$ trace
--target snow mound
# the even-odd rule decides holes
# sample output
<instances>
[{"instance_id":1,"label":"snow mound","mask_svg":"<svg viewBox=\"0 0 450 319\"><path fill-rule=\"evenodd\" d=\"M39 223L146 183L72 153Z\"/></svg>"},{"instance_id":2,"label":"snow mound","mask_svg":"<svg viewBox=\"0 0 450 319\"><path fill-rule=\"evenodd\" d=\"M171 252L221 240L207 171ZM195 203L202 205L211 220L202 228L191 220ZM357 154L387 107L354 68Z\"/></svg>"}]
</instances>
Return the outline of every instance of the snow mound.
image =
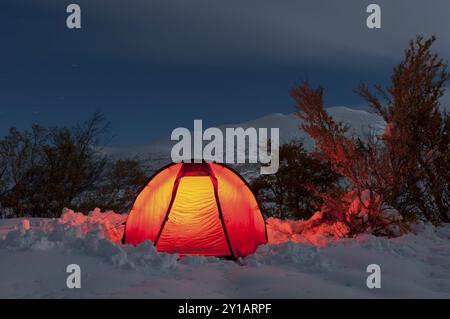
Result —
<instances>
[{"instance_id":1,"label":"snow mound","mask_svg":"<svg viewBox=\"0 0 450 319\"><path fill-rule=\"evenodd\" d=\"M325 272L330 270L332 266L332 261L321 254L320 249L310 245L296 243L292 241L289 241L284 243L276 245L266 245L260 246L254 254L247 257L245 261L248 265L259 267L262 265L276 265L281 264L286 265L290 265L301 268L304 271Z\"/></svg>"},{"instance_id":2,"label":"snow mound","mask_svg":"<svg viewBox=\"0 0 450 319\"><path fill-rule=\"evenodd\" d=\"M0 240L0 248L22 251L31 250L45 251L56 250L72 253L84 254L90 256L99 257L103 260L117 266L124 268L135 268L139 266L148 266L168 269L176 266L178 256L161 253L158 253L152 243L146 241L137 247L125 246L120 243L123 235L124 225L127 215L122 215L111 212L102 213L98 208L93 211L87 216L65 208L61 218L57 219L39 220L33 223L26 219L22 220Z\"/></svg>"},{"instance_id":3,"label":"snow mound","mask_svg":"<svg viewBox=\"0 0 450 319\"><path fill-rule=\"evenodd\" d=\"M145 242L138 246L123 245L121 241L127 216L109 212L102 212L98 208L86 215L65 209L59 219L29 219L16 220L14 225L5 233L0 241L0 247L12 251L35 251L48 252L59 251L71 254L77 254L100 258L102 261L124 269L135 269L139 267L162 269L174 269L181 265L198 266L208 264L226 262L215 257L189 256L180 259L178 255L159 253L150 241ZM316 247L324 247L339 238L335 229L314 233L309 226L312 221L284 221L270 217L268 224L269 245L260 246L256 253L241 260L242 263L251 266L271 265L279 263L296 265L306 269L314 265L321 271L326 269L330 262L326 260L320 260L320 254Z\"/></svg>"},{"instance_id":4,"label":"snow mound","mask_svg":"<svg viewBox=\"0 0 450 319\"><path fill-rule=\"evenodd\" d=\"M406 298L450 298L450 224L437 227L423 223L414 224L408 234L394 238L380 237L364 234L351 238L340 238L339 226L314 224L320 221L319 214L309 221L284 221L272 218L268 220L269 244L260 246L254 254L235 262L218 258L186 256L181 259L174 255L157 252L150 240L136 247L123 245L120 241L123 223L128 216L96 210L86 216L66 209L60 219L24 219L0 220L0 272L3 276L0 291L0 298L240 298ZM72 290L66 287L66 266L75 263L83 269L82 289ZM382 289L367 289L367 266L376 263L383 269Z\"/></svg>"},{"instance_id":5,"label":"snow mound","mask_svg":"<svg viewBox=\"0 0 450 319\"><path fill-rule=\"evenodd\" d=\"M285 220L285 221L273 218L268 218L268 225L269 243L274 244L280 244L288 242L307 244L317 247L323 247L345 237L348 233L348 228L344 223L340 222L326 223L322 222L323 215L322 212L318 212L306 221L301 220L297 221Z\"/></svg>"},{"instance_id":6,"label":"snow mound","mask_svg":"<svg viewBox=\"0 0 450 319\"><path fill-rule=\"evenodd\" d=\"M146 267L162 269L175 269L181 264L193 266L222 262L222 260L213 257L187 256L181 259L175 254L159 253L150 241L145 242L137 246L123 245L121 241L127 216L111 212L102 212L98 208L86 215L65 209L60 219L27 219L15 220L16 224L2 235L0 231L0 248L15 251L59 251L97 257L104 261L120 268L133 269L140 267ZM373 249L387 251L403 256L414 256L417 252L414 246L415 238L419 235L436 241L436 231L434 227L424 224L414 225L411 233L404 236L398 241L367 235L360 235L353 239L346 238L349 230L346 224L338 221L324 222L324 216L322 212L318 212L308 220L282 220L270 217L267 221L268 236L269 240L268 245L260 246L255 253L241 260L242 264L258 267L262 265L285 264L292 264L307 270L314 266L315 271L326 271L332 265L331 261L321 256L320 249L338 244L351 245ZM450 229L447 234L444 227L440 232L440 237L450 238Z\"/></svg>"},{"instance_id":7,"label":"snow mound","mask_svg":"<svg viewBox=\"0 0 450 319\"><path fill-rule=\"evenodd\" d=\"M268 225L269 243L276 244L284 243L290 241L297 243L307 243L317 247L323 247L338 240L348 237L353 237L358 234L373 233L386 236L397 237L407 232L402 224L402 217L397 210L390 207L386 207L381 205L379 197L370 193L369 191L363 191L359 197L353 192L346 194L342 203L334 204L329 207L325 205L321 211L315 213L310 219L297 221L285 220L285 221L273 218L268 218Z\"/></svg>"},{"instance_id":8,"label":"snow mound","mask_svg":"<svg viewBox=\"0 0 450 319\"><path fill-rule=\"evenodd\" d=\"M60 219L24 219L16 221L17 224L0 236L0 248L7 248L13 250L24 250L33 249L40 250L65 249L102 257L116 264L124 266L128 264L132 266L145 264L145 262L154 259L159 254L150 242L134 247L122 245L121 240L123 236L127 215L115 213L111 211L103 212L98 208L86 215L65 208ZM268 218L267 223L269 246L280 245L288 250L293 248L289 246L282 246L286 243L302 244L302 249L308 245L315 247L324 247L346 237L349 231L348 227L345 223L335 220L326 222L323 212L318 212L308 220L282 220L275 218ZM189 264L202 264L217 260L215 258L189 257L182 261ZM355 205L351 205L350 210L352 214L356 211ZM273 249L270 254L276 253L280 248L269 248Z\"/></svg>"}]
</instances>

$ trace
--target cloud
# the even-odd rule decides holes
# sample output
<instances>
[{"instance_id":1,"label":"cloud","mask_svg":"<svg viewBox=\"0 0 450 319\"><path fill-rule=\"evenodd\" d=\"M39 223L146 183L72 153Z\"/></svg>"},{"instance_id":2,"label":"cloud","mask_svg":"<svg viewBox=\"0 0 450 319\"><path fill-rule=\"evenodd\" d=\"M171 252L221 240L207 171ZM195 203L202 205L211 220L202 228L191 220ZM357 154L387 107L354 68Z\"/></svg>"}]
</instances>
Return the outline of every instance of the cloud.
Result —
<instances>
[{"instance_id":1,"label":"cloud","mask_svg":"<svg viewBox=\"0 0 450 319\"><path fill-rule=\"evenodd\" d=\"M368 30L365 23L367 17L366 8L373 1L359 0L336 1L332 0L276 0L194 0L186 1L164 0L136 0L132 1L112 0L105 2L79 0L83 15L83 34L69 42L66 49L82 54L102 56L112 58L166 63L230 65L256 63L266 63L284 65L299 65L316 64L354 68L375 69L381 64L392 64L400 59L402 51L416 34L438 35L439 41L437 48L446 58L450 58L450 20L447 16L450 11L450 2L446 0L427 2L420 0L377 0L382 9L382 30ZM51 6L62 6L54 1L46 0L39 2Z\"/></svg>"}]
</instances>

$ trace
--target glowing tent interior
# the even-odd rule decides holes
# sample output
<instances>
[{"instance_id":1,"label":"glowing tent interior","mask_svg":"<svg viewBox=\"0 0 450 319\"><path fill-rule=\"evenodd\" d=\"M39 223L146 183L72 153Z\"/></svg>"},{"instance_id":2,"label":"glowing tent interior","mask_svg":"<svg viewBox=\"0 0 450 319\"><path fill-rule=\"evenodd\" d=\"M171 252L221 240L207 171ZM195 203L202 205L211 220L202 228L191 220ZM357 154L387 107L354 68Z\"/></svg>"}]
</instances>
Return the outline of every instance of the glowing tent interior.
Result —
<instances>
[{"instance_id":1,"label":"glowing tent interior","mask_svg":"<svg viewBox=\"0 0 450 319\"><path fill-rule=\"evenodd\" d=\"M245 256L254 252L259 245L267 243L267 228L259 204L246 182L239 174L223 164L207 163L180 163L167 166L152 176L147 184L136 198L127 220L123 240L125 244L137 245L147 240L151 240L159 252L178 253L182 255L197 255L236 258Z\"/></svg>"}]
</instances>

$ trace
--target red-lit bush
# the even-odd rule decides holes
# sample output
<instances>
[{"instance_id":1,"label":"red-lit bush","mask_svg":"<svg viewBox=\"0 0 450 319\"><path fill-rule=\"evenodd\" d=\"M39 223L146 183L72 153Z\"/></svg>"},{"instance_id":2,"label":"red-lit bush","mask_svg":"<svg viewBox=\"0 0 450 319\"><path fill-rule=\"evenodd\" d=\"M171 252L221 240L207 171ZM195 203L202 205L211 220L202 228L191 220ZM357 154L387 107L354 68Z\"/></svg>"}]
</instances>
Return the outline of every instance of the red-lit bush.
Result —
<instances>
[{"instance_id":1,"label":"red-lit bush","mask_svg":"<svg viewBox=\"0 0 450 319\"><path fill-rule=\"evenodd\" d=\"M388 222L384 219L386 207L394 208L406 219L423 218L435 223L450 221L450 115L443 110L440 100L444 93L446 83L450 78L446 63L429 50L436 39L433 37L426 41L419 37L411 43L402 62L395 68L391 80L391 85L386 89L376 86L377 95L371 93L367 86L361 86L358 91L368 102L371 108L384 119L387 124L384 134L372 134L363 140L348 134L348 127L333 120L323 108L323 88L312 89L308 83L292 90L292 96L296 102L297 114L303 121L302 129L314 139L317 149L316 156L329 161L334 171L345 177L349 184L353 195L356 200L348 208L356 213L338 217L341 211L347 212L348 199L344 197L329 198L325 214L346 222L351 228L350 232L370 231L377 232Z\"/></svg>"}]
</instances>

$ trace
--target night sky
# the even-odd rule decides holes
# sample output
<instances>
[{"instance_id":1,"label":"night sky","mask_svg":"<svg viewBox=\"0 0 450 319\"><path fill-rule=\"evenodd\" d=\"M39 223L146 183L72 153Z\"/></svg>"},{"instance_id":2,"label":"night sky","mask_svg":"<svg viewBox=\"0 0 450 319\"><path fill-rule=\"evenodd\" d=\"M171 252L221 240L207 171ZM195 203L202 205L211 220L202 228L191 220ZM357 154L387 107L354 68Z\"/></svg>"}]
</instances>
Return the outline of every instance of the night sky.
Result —
<instances>
[{"instance_id":1,"label":"night sky","mask_svg":"<svg viewBox=\"0 0 450 319\"><path fill-rule=\"evenodd\" d=\"M450 60L450 0L393 0L379 1L347 0L307 0L191 0L187 1L161 0L71 0L0 0L0 136L4 135L11 126L26 128L35 123L46 125L69 125L86 118L96 110L103 112L112 125L113 144L137 144L168 135L176 126L192 127L194 118L203 119L206 126L240 122L276 112L289 113L293 111L289 92L292 86L305 80L325 86L326 106L344 105L357 108L364 107L363 101L351 91L360 83L386 83L392 68L401 58L403 50L416 34L437 35L438 42L435 48L444 58ZM369 30L366 26L366 6L374 2L382 6L382 30ZM82 11L82 30L66 29L66 6L71 3L80 4Z\"/></svg>"}]
</instances>

